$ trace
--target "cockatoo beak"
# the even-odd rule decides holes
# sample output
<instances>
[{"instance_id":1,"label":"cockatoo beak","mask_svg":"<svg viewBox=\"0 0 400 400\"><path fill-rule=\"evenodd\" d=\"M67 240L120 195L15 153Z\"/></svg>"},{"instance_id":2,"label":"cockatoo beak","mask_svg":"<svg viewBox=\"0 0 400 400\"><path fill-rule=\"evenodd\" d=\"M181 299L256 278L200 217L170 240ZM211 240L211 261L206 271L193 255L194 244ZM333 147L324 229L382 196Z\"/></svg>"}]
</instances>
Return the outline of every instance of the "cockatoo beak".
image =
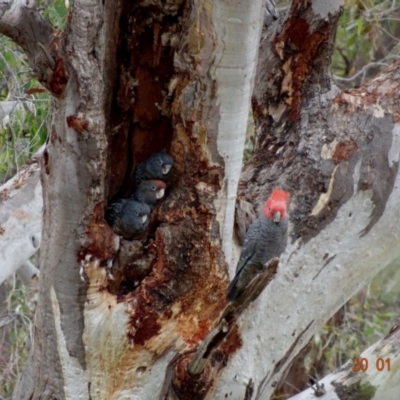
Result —
<instances>
[{"instance_id":1,"label":"cockatoo beak","mask_svg":"<svg viewBox=\"0 0 400 400\"><path fill-rule=\"evenodd\" d=\"M165 189L163 188L159 190L156 193L156 198L159 199L163 198L165 191Z\"/></svg>"},{"instance_id":2,"label":"cockatoo beak","mask_svg":"<svg viewBox=\"0 0 400 400\"><path fill-rule=\"evenodd\" d=\"M281 212L277 211L279 212L276 212L273 216L273 222L278 223L281 221Z\"/></svg>"},{"instance_id":3,"label":"cockatoo beak","mask_svg":"<svg viewBox=\"0 0 400 400\"><path fill-rule=\"evenodd\" d=\"M144 224L147 220L148 216L147 218L147 215L143 215L141 218L142 224Z\"/></svg>"},{"instance_id":4,"label":"cockatoo beak","mask_svg":"<svg viewBox=\"0 0 400 400\"><path fill-rule=\"evenodd\" d=\"M167 175L171 169L172 165L171 164L167 164L162 167L162 171L164 175Z\"/></svg>"}]
</instances>

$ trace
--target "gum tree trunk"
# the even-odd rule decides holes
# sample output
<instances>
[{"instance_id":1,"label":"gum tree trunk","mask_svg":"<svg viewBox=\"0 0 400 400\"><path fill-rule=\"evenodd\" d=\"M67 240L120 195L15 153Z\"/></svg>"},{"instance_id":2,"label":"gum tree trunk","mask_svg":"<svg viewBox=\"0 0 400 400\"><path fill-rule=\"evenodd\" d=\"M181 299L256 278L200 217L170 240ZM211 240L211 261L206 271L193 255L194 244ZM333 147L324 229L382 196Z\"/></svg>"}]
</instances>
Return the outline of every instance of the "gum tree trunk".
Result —
<instances>
[{"instance_id":1,"label":"gum tree trunk","mask_svg":"<svg viewBox=\"0 0 400 400\"><path fill-rule=\"evenodd\" d=\"M37 65L39 79L53 94L52 113L47 144L42 159L43 207L44 211L41 250L41 276L32 352L14 395L14 399L153 399L159 395L167 366L173 356L192 349L206 336L222 310L228 281L226 260L230 258L236 190L242 163L242 155L261 28L261 0L246 4L238 1L213 4L207 1L145 2L80 0L73 3L65 32L56 32L37 13L33 3L2 2L0 30L18 42ZM104 207L111 198L129 195L132 190L132 171L135 165L152 153L167 148L175 160L174 178L166 199L153 215L147 242L132 244L120 240L104 222ZM126 249L136 245L140 250L133 260ZM231 352L228 347L223 356L226 360ZM44 37L33 37L38 30Z\"/></svg>"},{"instance_id":2,"label":"gum tree trunk","mask_svg":"<svg viewBox=\"0 0 400 400\"><path fill-rule=\"evenodd\" d=\"M279 186L292 192L290 244L279 262L270 265L271 274L253 282L243 303L224 308L229 270L236 268L231 255L235 196L240 170L252 82L255 73L262 18L262 1L193 1L149 2L76 0L73 4L65 32L55 32L36 12L32 3L3 1L0 6L0 31L14 39L35 62L38 77L54 96L48 142L42 160L44 210L39 303L35 321L33 349L13 398L20 399L267 399L297 353L323 323L363 285L392 260L398 258L399 214L395 212L398 195L398 62L394 64L373 81L351 92L341 93L330 79L329 64L341 3L318 0L311 2L294 1L289 13L262 38L252 104L257 127L257 146L242 174L236 211L237 235L240 239L272 188ZM135 164L165 147L175 159L174 179L165 199L153 216L147 244L121 242L104 221L104 207L110 199L132 193L131 174ZM277 274L258 300L257 293Z\"/></svg>"}]
</instances>

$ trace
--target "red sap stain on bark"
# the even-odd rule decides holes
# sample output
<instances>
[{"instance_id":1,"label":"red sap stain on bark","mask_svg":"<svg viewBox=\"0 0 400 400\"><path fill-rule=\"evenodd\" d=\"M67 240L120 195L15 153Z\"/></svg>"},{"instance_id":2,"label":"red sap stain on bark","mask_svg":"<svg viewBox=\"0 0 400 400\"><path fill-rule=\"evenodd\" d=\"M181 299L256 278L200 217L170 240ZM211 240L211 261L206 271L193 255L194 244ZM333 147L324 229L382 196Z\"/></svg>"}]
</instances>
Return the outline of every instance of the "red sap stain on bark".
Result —
<instances>
[{"instance_id":1,"label":"red sap stain on bark","mask_svg":"<svg viewBox=\"0 0 400 400\"><path fill-rule=\"evenodd\" d=\"M86 237L88 244L85 248L82 248L79 254L79 260L84 259L86 254L88 254L100 260L106 260L115 256L117 250L116 247L115 233L113 231L105 221L103 217L104 213L103 206L100 202L94 208L93 213L87 225L86 232Z\"/></svg>"},{"instance_id":2,"label":"red sap stain on bark","mask_svg":"<svg viewBox=\"0 0 400 400\"><path fill-rule=\"evenodd\" d=\"M210 330L210 326L209 321L203 320L198 322L197 330L193 332L195 333L190 337L187 337L186 341L189 345L193 346L200 342L201 341L206 337ZM187 331L190 332L190 330Z\"/></svg>"},{"instance_id":3,"label":"red sap stain on bark","mask_svg":"<svg viewBox=\"0 0 400 400\"><path fill-rule=\"evenodd\" d=\"M210 349L211 353L202 355L208 359L202 371L196 375L190 374L190 363L195 356L195 352L191 352L183 355L176 363L174 371L174 375L171 381L174 391L180 398L189 399L203 399L213 388L214 380L218 381L218 376L222 368L226 366L229 356L242 346L242 342L236 324L224 340L217 345L215 349Z\"/></svg>"},{"instance_id":4,"label":"red sap stain on bark","mask_svg":"<svg viewBox=\"0 0 400 400\"><path fill-rule=\"evenodd\" d=\"M138 310L146 309L147 313L140 312L140 315L136 314L130 319L130 324L136 331L132 334L128 334L128 339L132 345L144 345L146 341L153 337L157 335L161 328L161 324L157 321L159 316L155 312L151 312L151 305L145 304L142 299L138 299Z\"/></svg>"},{"instance_id":5,"label":"red sap stain on bark","mask_svg":"<svg viewBox=\"0 0 400 400\"><path fill-rule=\"evenodd\" d=\"M110 136L111 155L109 167L113 174L110 187L110 197L117 196L126 197L130 195L134 189L132 173L136 165L152 154L165 149L169 152L172 140L173 128L168 108L168 101L166 94L168 83L174 71L174 48L162 42L162 36L169 35L181 29L179 22L180 14L166 18L153 18L157 14L163 12L158 7L150 8L137 5L132 7L127 2L126 13L122 14L121 29L121 45L117 53L117 61L118 67L113 108L117 109L121 112L113 112L111 118L117 117L116 121L111 121L112 127L120 127Z\"/></svg>"},{"instance_id":6,"label":"red sap stain on bark","mask_svg":"<svg viewBox=\"0 0 400 400\"><path fill-rule=\"evenodd\" d=\"M347 140L349 141L345 141L338 143L333 154L332 159L337 162L342 161L347 161L351 158L353 154L357 152L358 148L355 142L351 140Z\"/></svg>"},{"instance_id":7,"label":"red sap stain on bark","mask_svg":"<svg viewBox=\"0 0 400 400\"><path fill-rule=\"evenodd\" d=\"M300 52L304 51L308 47L308 42L310 34L308 27L308 23L303 18L293 17L285 32L281 35L286 37L289 41L295 45Z\"/></svg>"},{"instance_id":8,"label":"red sap stain on bark","mask_svg":"<svg viewBox=\"0 0 400 400\"><path fill-rule=\"evenodd\" d=\"M132 16L123 14L121 28L126 29L117 57L120 70L115 88L114 106L124 111L112 125L119 128L111 136L112 148L116 158L111 158L110 170L119 171L117 165L125 164L121 170L128 169L121 187L128 195L129 185L133 186L130 170L151 154L165 148L174 157L174 178L163 201L153 213L156 217L155 227L150 227L148 239L155 242L155 256L149 274L129 293L117 293L118 299L126 304L129 321L127 328L127 337L130 343L143 346L154 351L164 351L163 346L171 346L178 341L179 346L191 348L209 332L225 303L220 301L226 294L227 279L225 262L220 250L218 224L215 220L213 200L222 180L218 175L224 173L209 165L203 145L208 145L209 121L204 129L200 129L202 107L196 107L197 81L192 76L185 78L184 74L175 67L177 47L167 44L165 39L176 33L179 38L182 20L170 15L166 18L154 19L155 9L136 7ZM160 344L160 331L171 334ZM199 126L193 135L192 122L199 122ZM114 151L114 146L120 146L121 152ZM208 56L203 63L207 66ZM211 124L214 116L210 115ZM130 153L126 155L128 146Z\"/></svg>"},{"instance_id":9,"label":"red sap stain on bark","mask_svg":"<svg viewBox=\"0 0 400 400\"><path fill-rule=\"evenodd\" d=\"M138 288L124 297L122 301L132 305L133 312L130 318L130 331L127 338L133 343L144 345L156 337L162 327L170 324L171 333L181 338L191 348L206 336L226 303L219 300L225 296L226 288L225 275L218 270L216 260L219 254L203 236L204 226L210 217L206 215L202 215L205 211L194 210L195 204L188 208L186 219L177 226L169 226L167 230L156 230L155 247L157 254L150 275L143 280ZM189 199L181 200L180 204L190 204ZM209 279L205 279L200 275L205 273L209 274ZM179 192L182 196L191 194L184 192ZM151 343L146 344L151 348ZM177 312L173 313L174 308Z\"/></svg>"},{"instance_id":10,"label":"red sap stain on bark","mask_svg":"<svg viewBox=\"0 0 400 400\"><path fill-rule=\"evenodd\" d=\"M235 324L231 331L228 335L226 339L221 343L220 347L219 347L222 352L227 356L234 354L237 350L241 348L243 344L241 337L239 333L238 326L236 325Z\"/></svg>"},{"instance_id":11,"label":"red sap stain on bark","mask_svg":"<svg viewBox=\"0 0 400 400\"><path fill-rule=\"evenodd\" d=\"M128 340L133 345L144 345L147 341L156 336L161 328L160 322L167 310L170 311L169 307L170 303L166 298L158 295L158 288L163 278L161 274L164 261L163 251L164 247L164 243L162 235L156 235L156 243L159 257L153 269L153 275L147 278L145 282L134 292L120 299L128 303L133 303L135 310L130 319L129 324L133 329L128 331Z\"/></svg>"},{"instance_id":12,"label":"red sap stain on bark","mask_svg":"<svg viewBox=\"0 0 400 400\"><path fill-rule=\"evenodd\" d=\"M68 73L65 66L65 62L62 57L58 57L56 60L54 69L50 79L49 86L52 93L56 96L61 96L64 91L68 81L69 77Z\"/></svg>"},{"instance_id":13,"label":"red sap stain on bark","mask_svg":"<svg viewBox=\"0 0 400 400\"><path fill-rule=\"evenodd\" d=\"M71 115L66 117L68 127L69 127L79 132L87 131L88 127L89 124L87 120Z\"/></svg>"},{"instance_id":14,"label":"red sap stain on bark","mask_svg":"<svg viewBox=\"0 0 400 400\"><path fill-rule=\"evenodd\" d=\"M209 390L214 378L212 368L207 364L201 374L197 375L191 375L188 371L188 365L192 358L192 354L188 354L180 359L177 363L174 376L171 382L175 392L179 398L183 399L200 400L204 399Z\"/></svg>"},{"instance_id":15,"label":"red sap stain on bark","mask_svg":"<svg viewBox=\"0 0 400 400\"><path fill-rule=\"evenodd\" d=\"M300 113L303 87L305 79L309 74L309 69L313 67L313 60L318 52L319 47L327 38L328 34L318 31L311 33L307 21L294 15L285 26L287 28L281 34L276 37L275 42L277 48L284 43L283 52L289 54L287 57L284 53L284 58L290 59L291 80L292 98L288 101L291 105L290 118L294 121L298 119ZM292 57L290 54L294 52L295 48L295 53Z\"/></svg>"}]
</instances>

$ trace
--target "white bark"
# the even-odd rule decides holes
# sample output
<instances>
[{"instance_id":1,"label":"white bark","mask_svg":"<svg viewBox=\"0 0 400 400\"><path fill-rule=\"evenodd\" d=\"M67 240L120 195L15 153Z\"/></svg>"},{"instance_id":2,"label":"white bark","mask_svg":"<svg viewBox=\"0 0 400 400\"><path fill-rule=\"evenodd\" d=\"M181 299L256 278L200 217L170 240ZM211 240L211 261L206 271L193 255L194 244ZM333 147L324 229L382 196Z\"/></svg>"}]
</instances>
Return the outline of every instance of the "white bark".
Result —
<instances>
[{"instance_id":1,"label":"white bark","mask_svg":"<svg viewBox=\"0 0 400 400\"><path fill-rule=\"evenodd\" d=\"M1 102L0 103L0 126L2 126L4 124L3 119L7 117L13 112L15 108L19 103L18 101L3 101Z\"/></svg>"},{"instance_id":2,"label":"white bark","mask_svg":"<svg viewBox=\"0 0 400 400\"><path fill-rule=\"evenodd\" d=\"M354 362L350 360L338 370L328 375L317 383L326 393L322 397L323 400L338 400L343 399L343 394L345 393L352 398L356 398L374 400L398 400L400 389L400 370L398 367L400 360L400 354L398 350L400 345L400 330L398 327L396 330L383 339L373 345L367 349L357 358L359 361ZM290 398L290 400L316 400L315 390L310 388ZM368 363L364 361L361 362L362 358L368 360Z\"/></svg>"},{"instance_id":3,"label":"white bark","mask_svg":"<svg viewBox=\"0 0 400 400\"><path fill-rule=\"evenodd\" d=\"M40 245L42 221L42 190L40 180L40 168L38 163L34 162L33 164L24 166L19 173L0 187L0 253L2 256L2 261L0 271L0 283L4 281L31 257L38 249Z\"/></svg>"},{"instance_id":4,"label":"white bark","mask_svg":"<svg viewBox=\"0 0 400 400\"><path fill-rule=\"evenodd\" d=\"M25 285L29 285L32 279L39 276L39 269L29 260L26 261L26 262L22 264L20 268L16 271L18 276Z\"/></svg>"},{"instance_id":5,"label":"white bark","mask_svg":"<svg viewBox=\"0 0 400 400\"><path fill-rule=\"evenodd\" d=\"M232 262L233 226L237 187L242 166L243 152L250 106L250 98L252 91L263 16L262 10L263 0L247 2L215 2L213 10L213 20L218 38L214 65L211 69L217 83L217 103L220 107L220 119L218 127L218 150L225 162L225 180L224 187L219 197L216 201L223 210L219 215L219 221L221 228L221 236L226 260L233 274L234 266Z\"/></svg>"}]
</instances>

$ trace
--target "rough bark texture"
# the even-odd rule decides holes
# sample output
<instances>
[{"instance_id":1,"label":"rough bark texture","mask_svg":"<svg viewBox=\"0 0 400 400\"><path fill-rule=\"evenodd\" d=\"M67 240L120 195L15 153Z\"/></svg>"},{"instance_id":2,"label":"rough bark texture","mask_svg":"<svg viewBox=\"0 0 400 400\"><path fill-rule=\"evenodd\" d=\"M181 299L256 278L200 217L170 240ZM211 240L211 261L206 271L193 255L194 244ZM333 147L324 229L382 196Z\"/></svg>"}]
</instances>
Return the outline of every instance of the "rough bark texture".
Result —
<instances>
[{"instance_id":1,"label":"rough bark texture","mask_svg":"<svg viewBox=\"0 0 400 400\"><path fill-rule=\"evenodd\" d=\"M41 274L38 308L35 321L34 338L32 353L14 395L14 399L80 398L77 394L85 375L75 380L74 372L86 369L85 349L83 336L84 322L83 310L87 296L87 283L79 274L79 254L92 238L93 221L98 222L96 232L108 246L97 243L106 254L114 242L112 233L103 220L104 183L107 155L107 118L110 107L107 97L114 78L107 69L115 66L112 55L118 29L114 24L118 8L115 3L102 5L94 1L81 1L72 8L61 54L68 54L68 58L60 61L67 68L70 79L62 95L53 99L53 110L47 145L42 160L42 175L44 206L43 239L41 249ZM90 383L85 381L86 394L90 392ZM113 25L115 31L107 30Z\"/></svg>"},{"instance_id":2,"label":"rough bark texture","mask_svg":"<svg viewBox=\"0 0 400 400\"><path fill-rule=\"evenodd\" d=\"M330 373L330 368L328 360L331 350L336 344L335 340L332 340L331 332L336 330L339 331L343 328L345 319L348 309L348 302L343 306L324 324L324 328L328 327L329 333L324 333L318 332L318 341L311 339L307 345L298 353L284 377L279 384L274 392L273 400L277 399L286 398L293 396L304 390L308 389L311 383L318 377L324 376ZM349 356L346 354L342 354L343 360ZM321 347L323 350L321 353Z\"/></svg>"}]
</instances>

